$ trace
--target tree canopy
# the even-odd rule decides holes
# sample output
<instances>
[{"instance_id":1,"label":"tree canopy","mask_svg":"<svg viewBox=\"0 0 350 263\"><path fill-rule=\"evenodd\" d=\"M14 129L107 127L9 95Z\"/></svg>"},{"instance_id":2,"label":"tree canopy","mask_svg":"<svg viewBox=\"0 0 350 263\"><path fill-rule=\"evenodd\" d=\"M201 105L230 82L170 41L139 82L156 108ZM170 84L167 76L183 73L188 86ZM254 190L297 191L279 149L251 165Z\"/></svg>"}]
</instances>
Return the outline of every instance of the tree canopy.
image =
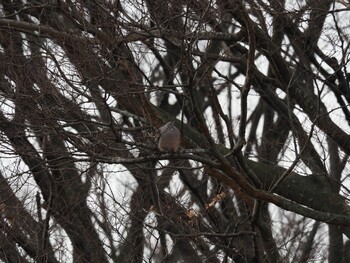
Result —
<instances>
[{"instance_id":1,"label":"tree canopy","mask_svg":"<svg viewBox=\"0 0 350 263\"><path fill-rule=\"evenodd\" d=\"M349 156L350 152L350 67L350 5L347 1L238 0L198 1L155 0L135 1L102 0L84 1L56 0L39 1L3 0L0 4L0 201L0 259L6 262L323 262L350 262ZM179 151L162 151L158 149L159 128L170 121L181 131L181 144Z\"/></svg>"}]
</instances>

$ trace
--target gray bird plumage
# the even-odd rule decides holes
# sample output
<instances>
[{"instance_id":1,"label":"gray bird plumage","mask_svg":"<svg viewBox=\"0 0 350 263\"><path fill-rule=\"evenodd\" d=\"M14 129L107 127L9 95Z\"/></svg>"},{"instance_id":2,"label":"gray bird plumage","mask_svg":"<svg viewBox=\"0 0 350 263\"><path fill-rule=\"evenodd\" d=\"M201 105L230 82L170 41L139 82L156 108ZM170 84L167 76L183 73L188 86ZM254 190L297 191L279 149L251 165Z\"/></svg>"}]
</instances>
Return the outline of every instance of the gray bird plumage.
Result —
<instances>
[{"instance_id":1,"label":"gray bird plumage","mask_svg":"<svg viewBox=\"0 0 350 263\"><path fill-rule=\"evenodd\" d=\"M159 128L160 135L158 145L159 150L162 151L177 151L180 145L180 132L178 128L174 125L174 122L169 122L163 126Z\"/></svg>"}]
</instances>

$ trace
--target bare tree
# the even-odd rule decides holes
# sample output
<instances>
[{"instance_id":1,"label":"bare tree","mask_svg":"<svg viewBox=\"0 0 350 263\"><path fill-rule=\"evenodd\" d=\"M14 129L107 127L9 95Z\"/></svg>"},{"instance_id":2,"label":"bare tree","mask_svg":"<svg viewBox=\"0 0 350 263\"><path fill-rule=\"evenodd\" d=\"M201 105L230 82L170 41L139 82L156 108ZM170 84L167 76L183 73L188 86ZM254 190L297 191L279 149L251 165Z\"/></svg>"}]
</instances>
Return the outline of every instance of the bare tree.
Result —
<instances>
[{"instance_id":1,"label":"bare tree","mask_svg":"<svg viewBox=\"0 0 350 263\"><path fill-rule=\"evenodd\" d=\"M55 0L37 1L3 0L0 5L0 130L1 134L0 205L0 259L5 262L319 262L349 262L350 214L349 197L350 111L349 63L350 5L345 1L281 1L271 0L193 1L157 0L135 1L71 1ZM181 145L179 151L158 151L159 127L172 120L181 133Z\"/></svg>"}]
</instances>

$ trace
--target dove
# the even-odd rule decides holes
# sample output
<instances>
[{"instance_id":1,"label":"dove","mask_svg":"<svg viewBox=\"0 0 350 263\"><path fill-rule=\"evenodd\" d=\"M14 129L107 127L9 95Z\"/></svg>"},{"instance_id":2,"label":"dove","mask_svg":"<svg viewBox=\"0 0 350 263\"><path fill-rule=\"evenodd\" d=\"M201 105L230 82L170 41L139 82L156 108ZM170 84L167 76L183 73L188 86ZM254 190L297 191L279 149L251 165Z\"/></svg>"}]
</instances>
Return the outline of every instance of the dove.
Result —
<instances>
[{"instance_id":1,"label":"dove","mask_svg":"<svg viewBox=\"0 0 350 263\"><path fill-rule=\"evenodd\" d=\"M178 128L174 125L174 122L169 122L163 126L159 128L160 135L159 138L158 147L160 151L178 151L178 149L180 145L180 132Z\"/></svg>"}]
</instances>

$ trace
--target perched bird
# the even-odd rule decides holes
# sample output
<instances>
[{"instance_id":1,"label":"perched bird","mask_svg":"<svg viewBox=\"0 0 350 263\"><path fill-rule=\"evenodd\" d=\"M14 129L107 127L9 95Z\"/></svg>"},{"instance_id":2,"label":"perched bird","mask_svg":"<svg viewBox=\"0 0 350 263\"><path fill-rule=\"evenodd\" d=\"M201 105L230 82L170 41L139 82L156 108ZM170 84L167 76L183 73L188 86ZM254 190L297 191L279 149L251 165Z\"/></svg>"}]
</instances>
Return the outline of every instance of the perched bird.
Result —
<instances>
[{"instance_id":1,"label":"perched bird","mask_svg":"<svg viewBox=\"0 0 350 263\"><path fill-rule=\"evenodd\" d=\"M162 151L177 151L180 145L180 132L178 128L174 125L174 122L169 122L163 126L159 128L160 135L158 145L159 150Z\"/></svg>"}]
</instances>

